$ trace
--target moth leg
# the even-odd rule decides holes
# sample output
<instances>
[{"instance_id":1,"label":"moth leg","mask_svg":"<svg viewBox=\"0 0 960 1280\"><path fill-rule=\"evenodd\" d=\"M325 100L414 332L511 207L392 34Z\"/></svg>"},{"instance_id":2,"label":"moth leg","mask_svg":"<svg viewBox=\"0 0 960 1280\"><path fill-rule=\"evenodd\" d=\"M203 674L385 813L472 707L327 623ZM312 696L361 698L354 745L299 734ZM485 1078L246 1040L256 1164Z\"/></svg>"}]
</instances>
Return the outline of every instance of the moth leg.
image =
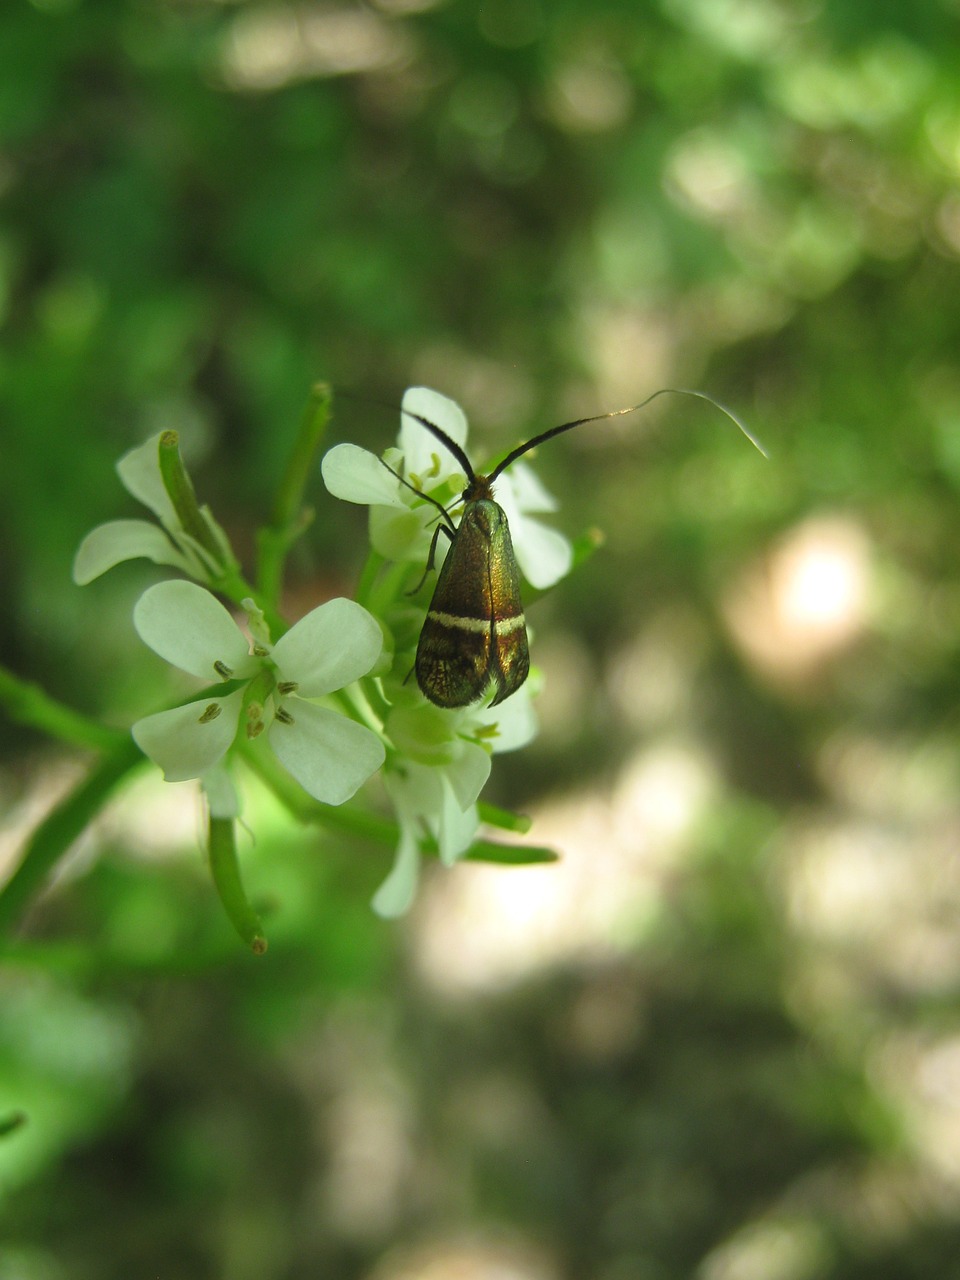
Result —
<instances>
[{"instance_id":1,"label":"moth leg","mask_svg":"<svg viewBox=\"0 0 960 1280\"><path fill-rule=\"evenodd\" d=\"M441 533L445 534L452 543L455 535L446 525L441 523L436 526L431 542L427 563L423 574L414 588L405 594L411 596L416 595L423 585L429 573L433 571L437 544Z\"/></svg>"}]
</instances>

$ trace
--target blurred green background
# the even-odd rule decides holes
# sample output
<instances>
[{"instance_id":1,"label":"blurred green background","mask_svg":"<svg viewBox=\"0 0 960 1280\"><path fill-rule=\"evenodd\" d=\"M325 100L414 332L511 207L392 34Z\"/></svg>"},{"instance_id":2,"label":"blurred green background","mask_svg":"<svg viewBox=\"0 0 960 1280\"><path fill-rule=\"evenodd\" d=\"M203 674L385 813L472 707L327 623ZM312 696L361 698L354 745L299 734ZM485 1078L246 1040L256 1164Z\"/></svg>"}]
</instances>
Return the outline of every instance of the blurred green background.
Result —
<instances>
[{"instance_id":1,"label":"blurred green background","mask_svg":"<svg viewBox=\"0 0 960 1280\"><path fill-rule=\"evenodd\" d=\"M571 535L598 525L608 540L584 568L529 611L544 682L541 737L495 769L488 797L534 815L533 838L564 851L558 867L434 869L409 920L387 926L367 909L390 852L296 827L261 794L250 797L244 871L266 914L270 953L254 960L232 935L201 864L195 791L143 773L98 821L4 952L0 972L0 1116L22 1109L28 1124L0 1140L0 1280L897 1280L960 1277L960 825L957 734L960 507L960 47L957 0L539 0L268 3L257 0L7 0L0 12L0 643L5 664L75 706L120 726L160 704L170 687L130 627L131 604L160 571L135 563L80 591L68 577L74 546L94 523L135 512L112 470L119 454L162 426L180 430L200 490L245 553L265 512L311 383L320 378L379 403L339 400L331 436L381 449L393 441L403 388L424 381L465 405L479 458L572 416L631 405L662 385L700 386L736 408L771 449L768 463L709 405L665 397L646 414L581 429L542 449L537 468L562 503L555 523ZM0 865L11 868L28 832L89 763L4 720ZM364 555L364 515L326 497L316 476L317 520L290 566L290 616L353 584Z\"/></svg>"}]
</instances>

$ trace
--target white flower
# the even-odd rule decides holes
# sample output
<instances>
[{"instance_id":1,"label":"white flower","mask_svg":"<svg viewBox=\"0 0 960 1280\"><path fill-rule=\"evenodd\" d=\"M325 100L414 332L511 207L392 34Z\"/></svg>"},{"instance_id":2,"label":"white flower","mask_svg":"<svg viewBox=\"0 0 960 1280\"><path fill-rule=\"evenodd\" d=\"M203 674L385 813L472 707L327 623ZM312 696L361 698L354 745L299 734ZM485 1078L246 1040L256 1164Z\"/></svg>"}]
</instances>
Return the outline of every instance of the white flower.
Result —
<instances>
[{"instance_id":1,"label":"white flower","mask_svg":"<svg viewBox=\"0 0 960 1280\"><path fill-rule=\"evenodd\" d=\"M355 445L341 444L326 453L322 463L322 476L330 493L344 500L371 507L370 534L374 549L391 560L425 559L438 514L435 507L392 476L377 456ZM463 469L450 452L410 413L414 413L438 426L460 446L466 445L467 421L458 404L439 393L423 387L409 388L403 398L398 450L388 450L383 460L416 488L448 504L456 500L467 482ZM566 575L572 564L571 544L561 534L532 517L556 509L556 502L524 462L518 462L496 480L495 495L507 516L517 560L524 577L537 589L545 589ZM442 537L438 543L439 561L450 543Z\"/></svg>"},{"instance_id":2,"label":"white flower","mask_svg":"<svg viewBox=\"0 0 960 1280\"><path fill-rule=\"evenodd\" d=\"M81 542L74 559L73 578L78 585L85 585L122 561L143 557L160 564L172 565L200 582L212 582L233 559L233 554L225 535L205 505L200 511L214 539L221 549L220 563L193 537L184 530L163 483L159 460L159 444L162 433L158 433L123 456L117 464L117 471L126 490L152 511L161 525L146 520L130 519L111 521L95 527Z\"/></svg>"},{"instance_id":3,"label":"white flower","mask_svg":"<svg viewBox=\"0 0 960 1280\"><path fill-rule=\"evenodd\" d=\"M403 915L412 903L418 883L420 863L420 840L426 833L435 837L441 862L450 867L468 851L480 825L477 800L491 770L490 750L496 753L521 748L536 735L537 727L529 688L525 686L499 707L468 708L450 713L427 703L395 708L388 717L387 727L401 754L400 762L384 774L384 784L396 812L401 831L393 867L371 901L376 913L391 919Z\"/></svg>"},{"instance_id":4,"label":"white flower","mask_svg":"<svg viewBox=\"0 0 960 1280\"><path fill-rule=\"evenodd\" d=\"M247 736L256 736L265 729L270 746L281 763L312 797L329 804L342 804L384 763L384 746L375 733L338 712L310 701L343 688L371 670L379 656L383 636L374 618L358 604L346 599L333 599L308 613L271 647L257 638L252 654L247 640L227 611L210 592L191 582L171 580L147 589L134 608L134 622L139 635L156 653L181 669L204 680L245 681L242 686L224 695L203 699L141 719L131 729L138 746L161 767L168 782L203 777L207 781L235 739L245 709ZM228 804L219 786L209 788L212 804ZM261 624L253 617L252 628L258 633Z\"/></svg>"},{"instance_id":5,"label":"white flower","mask_svg":"<svg viewBox=\"0 0 960 1280\"><path fill-rule=\"evenodd\" d=\"M235 819L241 816L241 804L231 771L222 761L205 772L202 777L202 788L211 817L222 819Z\"/></svg>"}]
</instances>

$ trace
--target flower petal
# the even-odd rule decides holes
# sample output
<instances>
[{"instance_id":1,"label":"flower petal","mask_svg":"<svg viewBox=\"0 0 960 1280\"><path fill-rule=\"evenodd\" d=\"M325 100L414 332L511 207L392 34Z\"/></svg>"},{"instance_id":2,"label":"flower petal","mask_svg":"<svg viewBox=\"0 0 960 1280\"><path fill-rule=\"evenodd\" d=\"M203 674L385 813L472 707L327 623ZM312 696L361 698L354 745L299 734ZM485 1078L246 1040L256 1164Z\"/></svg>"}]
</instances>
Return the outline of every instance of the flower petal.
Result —
<instances>
[{"instance_id":1,"label":"flower petal","mask_svg":"<svg viewBox=\"0 0 960 1280\"><path fill-rule=\"evenodd\" d=\"M439 819L435 826L439 849L440 860L446 866L451 866L468 850L479 826L479 816L475 804L462 809L448 776L443 775L443 794Z\"/></svg>"},{"instance_id":2,"label":"flower petal","mask_svg":"<svg viewBox=\"0 0 960 1280\"><path fill-rule=\"evenodd\" d=\"M250 675L257 671L257 661L249 655L247 642L228 612L211 593L195 583L179 580L170 580L151 587L141 596L134 609L134 625L142 640L160 656L179 668L201 678L211 680ZM216 666L223 663L230 673L226 676Z\"/></svg>"},{"instance_id":3,"label":"flower petal","mask_svg":"<svg viewBox=\"0 0 960 1280\"><path fill-rule=\"evenodd\" d=\"M378 889L371 902L373 910L382 917L390 919L399 917L406 913L413 902L419 878L420 856L417 842L413 832L408 828L402 827L393 868Z\"/></svg>"},{"instance_id":4,"label":"flower petal","mask_svg":"<svg viewBox=\"0 0 960 1280\"><path fill-rule=\"evenodd\" d=\"M482 707L477 709L476 714L481 723L497 725L497 734L486 740L495 754L516 750L525 746L538 735L539 723L533 704L529 681L503 703L494 707Z\"/></svg>"},{"instance_id":5,"label":"flower petal","mask_svg":"<svg viewBox=\"0 0 960 1280\"><path fill-rule=\"evenodd\" d=\"M124 486L128 492L146 506L170 529L179 528L180 523L162 481L159 460L159 444L161 433L157 433L142 444L129 451L117 462L116 467Z\"/></svg>"},{"instance_id":6,"label":"flower petal","mask_svg":"<svg viewBox=\"0 0 960 1280\"><path fill-rule=\"evenodd\" d=\"M497 499L507 516L517 560L526 580L538 590L552 585L568 573L572 563L572 550L568 541L563 535L529 516L529 512L546 512L556 509L557 504L529 467L519 462L514 472L499 478L497 482Z\"/></svg>"},{"instance_id":7,"label":"flower petal","mask_svg":"<svg viewBox=\"0 0 960 1280\"><path fill-rule=\"evenodd\" d=\"M354 444L343 443L329 450L322 459L321 472L325 485L331 494L343 500L359 504L388 506L404 508L407 504L401 495L402 486L373 453Z\"/></svg>"},{"instance_id":8,"label":"flower petal","mask_svg":"<svg viewBox=\"0 0 960 1280\"><path fill-rule=\"evenodd\" d=\"M522 516L511 529L516 557L524 578L536 589L545 589L553 585L568 573L572 565L572 549L568 540L557 531L532 518Z\"/></svg>"},{"instance_id":9,"label":"flower petal","mask_svg":"<svg viewBox=\"0 0 960 1280\"><path fill-rule=\"evenodd\" d=\"M479 817L475 804L462 808L446 769L405 762L403 773L389 772L384 774L384 785L397 812L402 829L415 833L418 821L424 822L437 839L440 857L445 865L451 865L468 849L479 826ZM485 755L481 748L474 748Z\"/></svg>"},{"instance_id":10,"label":"flower petal","mask_svg":"<svg viewBox=\"0 0 960 1280\"><path fill-rule=\"evenodd\" d=\"M467 810L477 799L491 772L491 757L488 751L475 743L466 742L457 758L445 767L442 772L448 780L461 811Z\"/></svg>"},{"instance_id":11,"label":"flower petal","mask_svg":"<svg viewBox=\"0 0 960 1280\"><path fill-rule=\"evenodd\" d=\"M548 491L532 468L522 461L518 461L510 469L507 475L498 479L498 487L501 503L505 492L509 493L518 511L528 514L555 512L559 506L557 499ZM502 487L506 479L506 491Z\"/></svg>"},{"instance_id":12,"label":"flower petal","mask_svg":"<svg viewBox=\"0 0 960 1280\"><path fill-rule=\"evenodd\" d=\"M231 772L224 764L220 763L204 773L201 778L202 789L207 799L211 816L215 818L230 819L239 817L241 812L240 800Z\"/></svg>"},{"instance_id":13,"label":"flower petal","mask_svg":"<svg viewBox=\"0 0 960 1280\"><path fill-rule=\"evenodd\" d=\"M328 804L337 805L350 798L356 791L383 763L385 754L382 742L372 731L335 712L298 699L288 699L282 706L293 718L289 723L276 716L268 731L269 742L276 756L294 778L316 799Z\"/></svg>"},{"instance_id":14,"label":"flower petal","mask_svg":"<svg viewBox=\"0 0 960 1280\"><path fill-rule=\"evenodd\" d=\"M134 558L147 558L155 563L171 565L190 573L194 566L174 545L161 527L147 521L132 519L107 522L96 527L83 539L76 553L72 573L74 583L86 585L117 564Z\"/></svg>"},{"instance_id":15,"label":"flower petal","mask_svg":"<svg viewBox=\"0 0 960 1280\"><path fill-rule=\"evenodd\" d=\"M391 560L417 560L425 564L438 515L436 509L424 502L417 506L399 510L382 506L371 506L369 517L369 532L371 545L377 553ZM439 569L445 550L449 545L449 539L443 538L438 540L434 567Z\"/></svg>"},{"instance_id":16,"label":"flower petal","mask_svg":"<svg viewBox=\"0 0 960 1280\"><path fill-rule=\"evenodd\" d=\"M335 598L316 608L299 620L273 647L273 657L281 679L297 682L300 697L317 697L344 687L371 670L380 654L383 644L383 634L378 623L369 612L356 602L343 598Z\"/></svg>"},{"instance_id":17,"label":"flower petal","mask_svg":"<svg viewBox=\"0 0 960 1280\"><path fill-rule=\"evenodd\" d=\"M224 698L197 701L143 718L132 726L131 733L140 749L161 768L167 781L180 781L205 775L221 760L236 736L244 690L238 690Z\"/></svg>"},{"instance_id":18,"label":"flower petal","mask_svg":"<svg viewBox=\"0 0 960 1280\"><path fill-rule=\"evenodd\" d=\"M397 813L401 826L414 828L423 816L438 813L441 801L440 770L404 760L401 770L385 771L383 778L384 787Z\"/></svg>"},{"instance_id":19,"label":"flower petal","mask_svg":"<svg viewBox=\"0 0 960 1280\"><path fill-rule=\"evenodd\" d=\"M434 469L434 457L441 457L440 479L452 473L462 474L462 468L449 452L417 419L407 415L414 413L436 425L461 446L465 445L469 426L464 412L456 402L436 391L425 387L411 387L403 395L399 443L405 457L407 474L428 474Z\"/></svg>"},{"instance_id":20,"label":"flower petal","mask_svg":"<svg viewBox=\"0 0 960 1280\"><path fill-rule=\"evenodd\" d=\"M466 739L473 734L475 717L471 717L472 707L456 713L437 707L423 698L412 702L394 704L387 714L385 725L387 733L400 755L410 761L433 768L445 766L462 754Z\"/></svg>"}]
</instances>

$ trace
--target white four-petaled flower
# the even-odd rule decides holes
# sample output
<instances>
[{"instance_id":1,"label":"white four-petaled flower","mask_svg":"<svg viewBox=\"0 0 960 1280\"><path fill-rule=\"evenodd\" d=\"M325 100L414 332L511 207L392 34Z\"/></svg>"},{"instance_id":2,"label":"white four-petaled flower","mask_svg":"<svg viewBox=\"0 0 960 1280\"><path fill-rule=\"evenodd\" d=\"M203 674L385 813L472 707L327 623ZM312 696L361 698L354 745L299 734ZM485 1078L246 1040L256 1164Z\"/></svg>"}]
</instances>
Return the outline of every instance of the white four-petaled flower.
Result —
<instances>
[{"instance_id":1,"label":"white four-petaled flower","mask_svg":"<svg viewBox=\"0 0 960 1280\"><path fill-rule=\"evenodd\" d=\"M383 636L375 619L359 605L347 599L333 599L308 613L272 646L257 639L252 648L226 609L205 589L191 582L171 580L147 589L134 608L134 624L141 637L156 653L185 672L210 681L244 681L241 686L223 696L208 697L140 719L131 730L140 748L161 767L168 782L205 776L221 761L236 737L243 714L247 735L256 736L265 729L271 749L285 768L314 798L335 806L348 799L384 763L384 744L374 732L337 711L310 701L337 691L371 671L380 653Z\"/></svg>"}]
</instances>

